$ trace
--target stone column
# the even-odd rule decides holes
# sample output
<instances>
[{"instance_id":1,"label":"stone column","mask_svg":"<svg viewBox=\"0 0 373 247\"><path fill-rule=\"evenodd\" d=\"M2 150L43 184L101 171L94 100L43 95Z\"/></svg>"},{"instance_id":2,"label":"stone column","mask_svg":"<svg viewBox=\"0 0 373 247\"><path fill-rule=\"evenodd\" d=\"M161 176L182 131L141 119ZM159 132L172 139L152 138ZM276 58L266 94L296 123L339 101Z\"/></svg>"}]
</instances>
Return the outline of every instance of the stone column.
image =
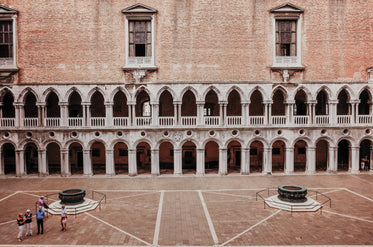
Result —
<instances>
[{"instance_id":1,"label":"stone column","mask_svg":"<svg viewBox=\"0 0 373 247\"><path fill-rule=\"evenodd\" d=\"M179 125L178 124L179 120L178 119L178 106L174 101L174 119L173 126Z\"/></svg>"},{"instance_id":2,"label":"stone column","mask_svg":"<svg viewBox=\"0 0 373 247\"><path fill-rule=\"evenodd\" d=\"M106 175L109 176L113 176L115 175L114 158L114 153L112 149L107 149L105 150L106 166Z\"/></svg>"},{"instance_id":3,"label":"stone column","mask_svg":"<svg viewBox=\"0 0 373 247\"><path fill-rule=\"evenodd\" d=\"M222 175L226 175L228 170L227 169L227 148L219 148L219 174Z\"/></svg>"},{"instance_id":4,"label":"stone column","mask_svg":"<svg viewBox=\"0 0 373 247\"><path fill-rule=\"evenodd\" d=\"M132 103L133 102L129 103L129 105L131 112L130 110L131 114L131 119L130 117L132 125L132 126L136 126L137 125L136 122L136 102Z\"/></svg>"},{"instance_id":5,"label":"stone column","mask_svg":"<svg viewBox=\"0 0 373 247\"><path fill-rule=\"evenodd\" d=\"M330 100L329 103L329 108L330 108L329 112L329 116L330 124L335 124L333 125L337 124L337 105L338 101L336 100Z\"/></svg>"},{"instance_id":6,"label":"stone column","mask_svg":"<svg viewBox=\"0 0 373 247\"><path fill-rule=\"evenodd\" d=\"M23 149L18 149L20 150L16 150L16 176L19 177L20 177L26 174L25 170L25 166L24 151Z\"/></svg>"},{"instance_id":7,"label":"stone column","mask_svg":"<svg viewBox=\"0 0 373 247\"><path fill-rule=\"evenodd\" d=\"M45 118L44 115L45 103L36 103L38 115L38 126L41 127L39 126L44 126L44 122L43 122Z\"/></svg>"},{"instance_id":8,"label":"stone column","mask_svg":"<svg viewBox=\"0 0 373 247\"><path fill-rule=\"evenodd\" d=\"M350 170L352 174L358 174L360 173L359 168L359 146L354 146L352 147L351 148L351 165Z\"/></svg>"},{"instance_id":9,"label":"stone column","mask_svg":"<svg viewBox=\"0 0 373 247\"><path fill-rule=\"evenodd\" d=\"M285 160L285 173L288 174L292 174L294 171L294 147L286 147L285 150L286 154L285 155L286 162Z\"/></svg>"},{"instance_id":10,"label":"stone column","mask_svg":"<svg viewBox=\"0 0 373 247\"><path fill-rule=\"evenodd\" d=\"M182 174L182 149L174 149L174 175L177 176L181 176Z\"/></svg>"},{"instance_id":11,"label":"stone column","mask_svg":"<svg viewBox=\"0 0 373 247\"><path fill-rule=\"evenodd\" d=\"M0 118L3 118L2 107L3 109L3 104L4 103L0 102Z\"/></svg>"},{"instance_id":12,"label":"stone column","mask_svg":"<svg viewBox=\"0 0 373 247\"><path fill-rule=\"evenodd\" d=\"M294 118L293 116L297 114L294 114L294 109L295 101L293 100L287 100L286 105L286 124L294 124Z\"/></svg>"},{"instance_id":13,"label":"stone column","mask_svg":"<svg viewBox=\"0 0 373 247\"><path fill-rule=\"evenodd\" d=\"M328 165L328 172L337 172L337 165L336 152L337 148L335 147L329 147L328 150L328 156L329 160Z\"/></svg>"},{"instance_id":14,"label":"stone column","mask_svg":"<svg viewBox=\"0 0 373 247\"><path fill-rule=\"evenodd\" d=\"M248 124L249 108L249 103L247 102L243 103L242 104L242 120L241 125L243 126L247 126L250 124Z\"/></svg>"},{"instance_id":15,"label":"stone column","mask_svg":"<svg viewBox=\"0 0 373 247\"><path fill-rule=\"evenodd\" d=\"M248 148L241 148L241 175L248 175L250 172L250 149Z\"/></svg>"},{"instance_id":16,"label":"stone column","mask_svg":"<svg viewBox=\"0 0 373 247\"><path fill-rule=\"evenodd\" d=\"M373 160L373 148L371 143L370 150L370 157L369 161L370 169L370 173L373 174L373 162L372 164Z\"/></svg>"},{"instance_id":17,"label":"stone column","mask_svg":"<svg viewBox=\"0 0 373 247\"><path fill-rule=\"evenodd\" d=\"M50 173L47 170L47 160L46 151L44 148L43 150L39 150L38 155L38 162L39 176L47 175Z\"/></svg>"},{"instance_id":18,"label":"stone column","mask_svg":"<svg viewBox=\"0 0 373 247\"><path fill-rule=\"evenodd\" d=\"M310 124L312 124L316 123L315 118L315 106L317 102L316 100L310 100L308 103L309 108Z\"/></svg>"},{"instance_id":19,"label":"stone column","mask_svg":"<svg viewBox=\"0 0 373 247\"><path fill-rule=\"evenodd\" d=\"M222 112L223 116L223 122L221 124L222 126L226 126L228 125L227 116L227 103L222 103L223 105L223 114Z\"/></svg>"},{"instance_id":20,"label":"stone column","mask_svg":"<svg viewBox=\"0 0 373 247\"><path fill-rule=\"evenodd\" d=\"M264 124L267 125L271 124L271 117L272 115L271 110L271 106L273 102L272 100L267 100L263 101L264 106L265 104L264 110L265 108L264 116L265 114L264 119Z\"/></svg>"},{"instance_id":21,"label":"stone column","mask_svg":"<svg viewBox=\"0 0 373 247\"><path fill-rule=\"evenodd\" d=\"M61 152L61 176L65 177L70 176L71 176L71 173L69 163L69 150L67 149L62 149Z\"/></svg>"},{"instance_id":22,"label":"stone column","mask_svg":"<svg viewBox=\"0 0 373 247\"><path fill-rule=\"evenodd\" d=\"M205 149L197 148L197 158L196 156L197 162L197 170L196 172L197 176L204 176L205 174Z\"/></svg>"},{"instance_id":23,"label":"stone column","mask_svg":"<svg viewBox=\"0 0 373 247\"><path fill-rule=\"evenodd\" d=\"M136 149L128 149L128 169L129 176L136 176L137 174L137 166L136 153Z\"/></svg>"},{"instance_id":24,"label":"stone column","mask_svg":"<svg viewBox=\"0 0 373 247\"><path fill-rule=\"evenodd\" d=\"M92 170L92 165L90 151L89 149L85 149L84 151L83 149L83 175L86 176L91 176L93 175Z\"/></svg>"},{"instance_id":25,"label":"stone column","mask_svg":"<svg viewBox=\"0 0 373 247\"><path fill-rule=\"evenodd\" d=\"M82 106L83 112L82 111L83 122L83 126L90 126L90 109L89 111L90 102L82 102Z\"/></svg>"},{"instance_id":26,"label":"stone column","mask_svg":"<svg viewBox=\"0 0 373 247\"><path fill-rule=\"evenodd\" d=\"M176 118L175 125L181 125L181 102L175 101L176 110L174 114L175 114Z\"/></svg>"},{"instance_id":27,"label":"stone column","mask_svg":"<svg viewBox=\"0 0 373 247\"><path fill-rule=\"evenodd\" d=\"M263 173L266 174L271 174L272 172L272 147L264 147L264 151L263 157L264 155L263 167L264 165Z\"/></svg>"},{"instance_id":28,"label":"stone column","mask_svg":"<svg viewBox=\"0 0 373 247\"><path fill-rule=\"evenodd\" d=\"M224 126L224 116L223 118L224 114L224 109L223 104L221 101L219 104L219 113L220 117L219 122L220 120L220 125Z\"/></svg>"},{"instance_id":29,"label":"stone column","mask_svg":"<svg viewBox=\"0 0 373 247\"><path fill-rule=\"evenodd\" d=\"M105 103L106 119L106 124L104 125L109 126L114 126L113 117L113 105L115 105L111 102L107 102Z\"/></svg>"},{"instance_id":30,"label":"stone column","mask_svg":"<svg viewBox=\"0 0 373 247\"><path fill-rule=\"evenodd\" d=\"M359 101L361 100L353 100L352 102L351 100L352 112L352 118L351 122L352 124L357 123L358 123L358 109Z\"/></svg>"},{"instance_id":31,"label":"stone column","mask_svg":"<svg viewBox=\"0 0 373 247\"><path fill-rule=\"evenodd\" d=\"M24 114L23 113L23 104L21 103L14 103L15 109L15 127L22 127L23 125Z\"/></svg>"},{"instance_id":32,"label":"stone column","mask_svg":"<svg viewBox=\"0 0 373 247\"><path fill-rule=\"evenodd\" d=\"M59 103L60 109L61 115L60 115L61 117L60 122L61 120L60 125L64 127L68 126L68 120L69 116L68 111L68 102L61 102Z\"/></svg>"},{"instance_id":33,"label":"stone column","mask_svg":"<svg viewBox=\"0 0 373 247\"><path fill-rule=\"evenodd\" d=\"M160 171L159 156L159 149L151 149L151 174L155 176L156 176L160 175Z\"/></svg>"},{"instance_id":34,"label":"stone column","mask_svg":"<svg viewBox=\"0 0 373 247\"><path fill-rule=\"evenodd\" d=\"M204 126L204 116L203 112L204 102L197 102L197 125L200 126Z\"/></svg>"},{"instance_id":35,"label":"stone column","mask_svg":"<svg viewBox=\"0 0 373 247\"><path fill-rule=\"evenodd\" d=\"M306 174L315 174L316 172L316 148L314 147L307 147L306 158L307 159L306 166Z\"/></svg>"},{"instance_id":36,"label":"stone column","mask_svg":"<svg viewBox=\"0 0 373 247\"><path fill-rule=\"evenodd\" d=\"M151 115L152 120L151 125L154 126L159 126L159 103L157 102L152 102L151 105L152 110Z\"/></svg>"}]
</instances>

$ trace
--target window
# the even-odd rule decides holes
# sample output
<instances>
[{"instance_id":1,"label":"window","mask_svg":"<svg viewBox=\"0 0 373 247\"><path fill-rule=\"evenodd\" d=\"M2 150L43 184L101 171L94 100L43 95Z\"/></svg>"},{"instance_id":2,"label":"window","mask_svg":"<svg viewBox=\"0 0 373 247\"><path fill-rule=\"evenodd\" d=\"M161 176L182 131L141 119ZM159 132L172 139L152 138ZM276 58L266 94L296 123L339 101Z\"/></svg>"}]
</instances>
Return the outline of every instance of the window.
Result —
<instances>
[{"instance_id":1,"label":"window","mask_svg":"<svg viewBox=\"0 0 373 247\"><path fill-rule=\"evenodd\" d=\"M151 30L151 22L149 21L142 21L130 20L129 23L129 56L132 57L151 57L152 53Z\"/></svg>"},{"instance_id":2,"label":"window","mask_svg":"<svg viewBox=\"0 0 373 247\"><path fill-rule=\"evenodd\" d=\"M369 82L373 82L373 68L369 69L368 68L367 74L368 80Z\"/></svg>"},{"instance_id":3,"label":"window","mask_svg":"<svg viewBox=\"0 0 373 247\"><path fill-rule=\"evenodd\" d=\"M273 64L272 69L303 69L303 66L301 64L301 24L303 12L303 9L289 3L287 3L272 9L271 10L273 21Z\"/></svg>"},{"instance_id":4,"label":"window","mask_svg":"<svg viewBox=\"0 0 373 247\"><path fill-rule=\"evenodd\" d=\"M0 67L0 72L4 72L1 69L7 69L7 71L19 71L16 67L16 56L15 52L16 52L15 46L16 42L15 41L16 35L15 31L16 23L17 11L8 7L4 5L0 4Z\"/></svg>"},{"instance_id":5,"label":"window","mask_svg":"<svg viewBox=\"0 0 373 247\"><path fill-rule=\"evenodd\" d=\"M154 19L156 10L142 4L137 4L122 10L126 17L126 64L125 68L154 68Z\"/></svg>"},{"instance_id":6,"label":"window","mask_svg":"<svg viewBox=\"0 0 373 247\"><path fill-rule=\"evenodd\" d=\"M276 56L296 56L296 20L277 20L276 23Z\"/></svg>"}]
</instances>

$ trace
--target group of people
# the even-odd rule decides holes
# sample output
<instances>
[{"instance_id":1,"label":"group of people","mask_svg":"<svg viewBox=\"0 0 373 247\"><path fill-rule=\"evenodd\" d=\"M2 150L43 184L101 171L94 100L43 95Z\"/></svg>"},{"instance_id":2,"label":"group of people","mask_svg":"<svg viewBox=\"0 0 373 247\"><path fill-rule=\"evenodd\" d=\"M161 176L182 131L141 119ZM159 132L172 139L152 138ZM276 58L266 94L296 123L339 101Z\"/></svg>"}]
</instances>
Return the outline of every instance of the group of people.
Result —
<instances>
[{"instance_id":1,"label":"group of people","mask_svg":"<svg viewBox=\"0 0 373 247\"><path fill-rule=\"evenodd\" d=\"M18 235L17 237L18 241L23 241L24 237L31 236L32 236L32 218L33 216L30 209L26 209L26 214L20 213L18 215L17 222L19 230ZM37 203L37 209L36 213L37 227L38 231L37 234L43 234L44 232L44 226L43 224L45 216L45 209L49 208L47 204L44 202L44 198L40 197ZM66 231L67 229L66 225L67 221L67 211L64 204L63 206L62 204L61 213L61 218L60 222L62 227L61 231ZM23 233L26 226L26 231L25 236L23 237Z\"/></svg>"},{"instance_id":2,"label":"group of people","mask_svg":"<svg viewBox=\"0 0 373 247\"><path fill-rule=\"evenodd\" d=\"M365 156L365 157L361 159L361 170L368 170L370 169L369 165L369 161L368 156Z\"/></svg>"}]
</instances>

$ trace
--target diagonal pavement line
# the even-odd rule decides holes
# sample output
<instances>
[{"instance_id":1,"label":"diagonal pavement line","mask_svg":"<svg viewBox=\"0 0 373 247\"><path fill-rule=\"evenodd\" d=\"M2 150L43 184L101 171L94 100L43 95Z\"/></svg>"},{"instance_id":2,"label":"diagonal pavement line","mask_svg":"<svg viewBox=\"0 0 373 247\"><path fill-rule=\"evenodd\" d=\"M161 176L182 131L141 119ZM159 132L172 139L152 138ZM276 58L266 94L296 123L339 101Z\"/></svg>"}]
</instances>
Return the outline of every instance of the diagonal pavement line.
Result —
<instances>
[{"instance_id":1,"label":"diagonal pavement line","mask_svg":"<svg viewBox=\"0 0 373 247\"><path fill-rule=\"evenodd\" d=\"M346 188L343 189L345 190L356 195L368 200L373 202L373 199L367 197L358 193Z\"/></svg>"},{"instance_id":2,"label":"diagonal pavement line","mask_svg":"<svg viewBox=\"0 0 373 247\"><path fill-rule=\"evenodd\" d=\"M202 194L200 190L198 190L198 193L203 207L206 218L208 223L213 240L215 244L218 244L218 238L215 231L211 218L208 211L207 206L205 202Z\"/></svg>"},{"instance_id":3,"label":"diagonal pavement line","mask_svg":"<svg viewBox=\"0 0 373 247\"><path fill-rule=\"evenodd\" d=\"M134 197L139 196L150 194L160 193L158 192L160 191L156 191L152 192L144 193L141 194L131 195L120 197L115 198L111 198L107 199L107 201L110 200L116 200L124 198Z\"/></svg>"},{"instance_id":4,"label":"diagonal pavement line","mask_svg":"<svg viewBox=\"0 0 373 247\"><path fill-rule=\"evenodd\" d=\"M159 204L157 216L156 225L154 235L153 242L153 246L158 246L159 234L160 230L161 220L163 204L164 195L164 191L161 191L161 194Z\"/></svg>"},{"instance_id":5,"label":"diagonal pavement line","mask_svg":"<svg viewBox=\"0 0 373 247\"><path fill-rule=\"evenodd\" d=\"M248 196L238 195L225 193L210 191L205 191L205 193L210 193L224 195L243 198L250 199L256 198L253 196Z\"/></svg>"},{"instance_id":6,"label":"diagonal pavement line","mask_svg":"<svg viewBox=\"0 0 373 247\"><path fill-rule=\"evenodd\" d=\"M148 246L152 246L151 244L131 234L111 224L97 217L92 215L92 214L85 212L86 215L90 216L95 219L115 229L133 238L134 238L139 241L147 245Z\"/></svg>"},{"instance_id":7,"label":"diagonal pavement line","mask_svg":"<svg viewBox=\"0 0 373 247\"><path fill-rule=\"evenodd\" d=\"M339 188L341 189L337 189L330 191L324 192L321 194L327 194L337 192L342 190L345 188ZM316 195L311 195L313 196L309 196L312 197L316 197Z\"/></svg>"},{"instance_id":8,"label":"diagonal pavement line","mask_svg":"<svg viewBox=\"0 0 373 247\"><path fill-rule=\"evenodd\" d=\"M0 225L3 225L11 223L16 223L16 221L14 220L10 220L12 221L4 222L0 223Z\"/></svg>"},{"instance_id":9,"label":"diagonal pavement line","mask_svg":"<svg viewBox=\"0 0 373 247\"><path fill-rule=\"evenodd\" d=\"M368 220L366 219L360 218L353 216L342 214L326 210L321 210L324 212L325 212L341 216L348 218L352 218L353 219L367 222L372 223L373 223L373 221L372 220Z\"/></svg>"},{"instance_id":10,"label":"diagonal pavement line","mask_svg":"<svg viewBox=\"0 0 373 247\"><path fill-rule=\"evenodd\" d=\"M244 234L251 230L252 229L266 221L280 212L282 211L280 210L278 210L272 214L264 219L255 224L241 233L237 235L231 239L222 244L221 246L223 246L239 237Z\"/></svg>"},{"instance_id":11,"label":"diagonal pavement line","mask_svg":"<svg viewBox=\"0 0 373 247\"><path fill-rule=\"evenodd\" d=\"M0 198L0 202L9 198L12 197L12 196L17 194L18 193L20 192L18 191L14 192L14 193L7 196L1 199Z\"/></svg>"},{"instance_id":12,"label":"diagonal pavement line","mask_svg":"<svg viewBox=\"0 0 373 247\"><path fill-rule=\"evenodd\" d=\"M40 197L41 195L32 194L27 192L21 191L19 193L27 195L36 197ZM57 200L49 198L48 199L49 200L54 201L58 201Z\"/></svg>"}]
</instances>

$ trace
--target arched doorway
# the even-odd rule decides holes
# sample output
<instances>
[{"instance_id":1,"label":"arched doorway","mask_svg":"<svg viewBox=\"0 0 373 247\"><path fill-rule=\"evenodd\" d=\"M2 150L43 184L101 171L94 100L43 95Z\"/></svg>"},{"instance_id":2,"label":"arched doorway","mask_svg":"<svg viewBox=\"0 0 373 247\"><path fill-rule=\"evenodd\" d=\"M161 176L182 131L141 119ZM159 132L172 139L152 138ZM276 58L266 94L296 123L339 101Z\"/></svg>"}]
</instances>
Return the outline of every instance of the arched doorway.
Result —
<instances>
[{"instance_id":1,"label":"arched doorway","mask_svg":"<svg viewBox=\"0 0 373 247\"><path fill-rule=\"evenodd\" d=\"M263 155L264 147L261 141L255 141L251 143L250 148L250 173L262 173L263 169Z\"/></svg>"},{"instance_id":2,"label":"arched doorway","mask_svg":"<svg viewBox=\"0 0 373 247\"><path fill-rule=\"evenodd\" d=\"M128 148L126 144L122 142L118 142L120 143L116 143L114 147L114 158L115 170L115 174L128 174Z\"/></svg>"},{"instance_id":3,"label":"arched doorway","mask_svg":"<svg viewBox=\"0 0 373 247\"><path fill-rule=\"evenodd\" d=\"M38 166L38 150L37 146L33 143L28 143L25 147L25 165L26 173L29 174L38 174L39 171Z\"/></svg>"},{"instance_id":4,"label":"arched doorway","mask_svg":"<svg viewBox=\"0 0 373 247\"><path fill-rule=\"evenodd\" d=\"M284 172L285 162L285 157L286 159L285 152L285 143L282 141L279 140L272 144L272 172Z\"/></svg>"},{"instance_id":5,"label":"arched doorway","mask_svg":"<svg viewBox=\"0 0 373 247\"><path fill-rule=\"evenodd\" d=\"M204 111L204 124L209 125L218 125L219 123L219 110L218 97L215 91L214 90L210 90L207 94L205 98Z\"/></svg>"},{"instance_id":6,"label":"arched doorway","mask_svg":"<svg viewBox=\"0 0 373 247\"><path fill-rule=\"evenodd\" d=\"M328 169L328 158L329 146L327 141L325 140L321 140L317 142L316 147L316 172L323 171L327 171Z\"/></svg>"},{"instance_id":7,"label":"arched doorway","mask_svg":"<svg viewBox=\"0 0 373 247\"><path fill-rule=\"evenodd\" d=\"M49 143L46 149L47 161L47 169L49 174L61 174L61 165L60 152L60 148L58 144L54 143Z\"/></svg>"},{"instance_id":8,"label":"arched doorway","mask_svg":"<svg viewBox=\"0 0 373 247\"><path fill-rule=\"evenodd\" d=\"M197 124L197 111L196 98L192 91L189 90L184 93L182 100L181 111L181 124L184 126L192 126Z\"/></svg>"},{"instance_id":9,"label":"arched doorway","mask_svg":"<svg viewBox=\"0 0 373 247\"><path fill-rule=\"evenodd\" d=\"M151 124L151 117L152 115L150 102L150 98L147 92L143 90L137 95L136 100L135 112L136 118L136 125L139 126L146 126Z\"/></svg>"},{"instance_id":10,"label":"arched doorway","mask_svg":"<svg viewBox=\"0 0 373 247\"><path fill-rule=\"evenodd\" d=\"M182 173L185 174L191 174L191 173L195 174L196 172L196 146L193 142L187 141L182 147Z\"/></svg>"},{"instance_id":11,"label":"arched doorway","mask_svg":"<svg viewBox=\"0 0 373 247\"><path fill-rule=\"evenodd\" d=\"M105 126L105 121L106 111L104 103L104 98L100 92L98 91L97 91L92 95L91 99L90 112L90 125L93 126Z\"/></svg>"},{"instance_id":12,"label":"arched doorway","mask_svg":"<svg viewBox=\"0 0 373 247\"><path fill-rule=\"evenodd\" d=\"M159 122L161 126L169 126L174 124L174 109L173 98L170 92L166 90L161 94L159 101Z\"/></svg>"},{"instance_id":13,"label":"arched doorway","mask_svg":"<svg viewBox=\"0 0 373 247\"><path fill-rule=\"evenodd\" d=\"M60 116L60 112L59 99L56 93L52 92L50 93L49 93L46 100L46 104L47 118L59 118Z\"/></svg>"},{"instance_id":14,"label":"arched doorway","mask_svg":"<svg viewBox=\"0 0 373 247\"><path fill-rule=\"evenodd\" d=\"M350 168L350 163L351 165L350 158L350 142L346 140L341 140L338 144L338 171L348 171Z\"/></svg>"},{"instance_id":15,"label":"arched doorway","mask_svg":"<svg viewBox=\"0 0 373 247\"><path fill-rule=\"evenodd\" d=\"M106 174L106 160L105 147L103 143L99 142L94 142L91 147L91 155L92 171L94 175L97 174Z\"/></svg>"},{"instance_id":16,"label":"arched doorway","mask_svg":"<svg viewBox=\"0 0 373 247\"><path fill-rule=\"evenodd\" d=\"M206 174L211 173L218 173L219 169L219 147L217 143L213 141L209 141L205 146L205 172Z\"/></svg>"},{"instance_id":17,"label":"arched doorway","mask_svg":"<svg viewBox=\"0 0 373 247\"><path fill-rule=\"evenodd\" d=\"M2 104L3 102L2 109L2 118L15 118L15 111L14 102L14 98L11 92L7 91L9 92L6 92L2 99Z\"/></svg>"},{"instance_id":18,"label":"arched doorway","mask_svg":"<svg viewBox=\"0 0 373 247\"><path fill-rule=\"evenodd\" d=\"M138 174L142 174L151 173L151 149L149 144L145 142L142 142L138 144L136 148L137 158L137 172Z\"/></svg>"},{"instance_id":19,"label":"arched doorway","mask_svg":"<svg viewBox=\"0 0 373 247\"><path fill-rule=\"evenodd\" d=\"M5 143L2 147L1 153L2 155L2 160L4 168L4 173L5 175L10 174L16 174L16 164L15 151L15 147L10 143Z\"/></svg>"},{"instance_id":20,"label":"arched doorway","mask_svg":"<svg viewBox=\"0 0 373 247\"><path fill-rule=\"evenodd\" d=\"M241 169L241 145L240 143L236 141L233 141L229 143L227 149L227 169L228 173L240 173Z\"/></svg>"},{"instance_id":21,"label":"arched doorway","mask_svg":"<svg viewBox=\"0 0 373 247\"><path fill-rule=\"evenodd\" d=\"M359 154L360 159L359 170L362 171L369 171L371 167L371 158L372 142L370 141L371 140L365 139L360 143L360 156Z\"/></svg>"},{"instance_id":22,"label":"arched doorway","mask_svg":"<svg viewBox=\"0 0 373 247\"><path fill-rule=\"evenodd\" d=\"M172 174L174 170L174 158L173 145L169 142L163 142L160 144L159 151L159 158L160 174Z\"/></svg>"},{"instance_id":23,"label":"arched doorway","mask_svg":"<svg viewBox=\"0 0 373 247\"><path fill-rule=\"evenodd\" d=\"M113 109L114 125L117 126L127 126L128 124L129 123L125 120L121 120L127 118L129 115L129 110L128 108L126 95L121 91L118 91L115 95L113 101Z\"/></svg>"},{"instance_id":24,"label":"arched doorway","mask_svg":"<svg viewBox=\"0 0 373 247\"><path fill-rule=\"evenodd\" d=\"M303 90L299 90L295 96L295 104L294 115L297 116L303 116L308 115L307 94L306 96L306 94Z\"/></svg>"},{"instance_id":25,"label":"arched doorway","mask_svg":"<svg viewBox=\"0 0 373 247\"><path fill-rule=\"evenodd\" d=\"M83 174L83 151L82 146L78 143L71 143L69 147L69 163L72 176L74 174Z\"/></svg>"},{"instance_id":26,"label":"arched doorway","mask_svg":"<svg viewBox=\"0 0 373 247\"><path fill-rule=\"evenodd\" d=\"M294 171L297 172L305 172L306 170L307 157L306 153L307 149L307 144L305 141L299 140L301 141L296 142L294 146Z\"/></svg>"},{"instance_id":27,"label":"arched doorway","mask_svg":"<svg viewBox=\"0 0 373 247\"><path fill-rule=\"evenodd\" d=\"M24 125L30 127L34 127L38 125L38 109L36 105L36 101L37 101L35 96L32 92L28 92L25 99L24 112L25 122L24 120Z\"/></svg>"}]
</instances>

